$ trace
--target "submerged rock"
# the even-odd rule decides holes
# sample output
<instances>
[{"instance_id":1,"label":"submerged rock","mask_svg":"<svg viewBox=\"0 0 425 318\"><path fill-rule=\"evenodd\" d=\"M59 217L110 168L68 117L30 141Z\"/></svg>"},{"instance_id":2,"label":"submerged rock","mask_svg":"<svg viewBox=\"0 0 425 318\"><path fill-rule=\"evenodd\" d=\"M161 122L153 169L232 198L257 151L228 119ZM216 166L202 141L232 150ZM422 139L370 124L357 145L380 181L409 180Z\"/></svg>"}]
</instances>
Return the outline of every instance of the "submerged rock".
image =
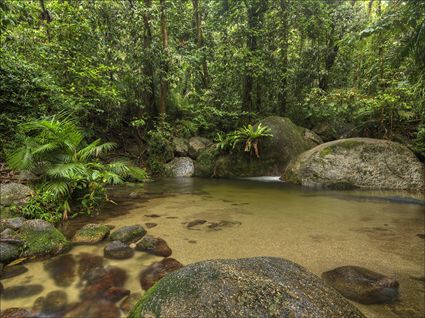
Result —
<instances>
[{"instance_id":1,"label":"submerged rock","mask_svg":"<svg viewBox=\"0 0 425 318\"><path fill-rule=\"evenodd\" d=\"M183 267L181 263L176 260L172 258L166 258L159 262L155 262L141 272L139 278L140 276L140 282L143 289L147 290L169 273L174 271Z\"/></svg>"},{"instance_id":2,"label":"submerged rock","mask_svg":"<svg viewBox=\"0 0 425 318\"><path fill-rule=\"evenodd\" d=\"M64 318L120 318L120 312L117 306L113 303L109 301L103 300L93 300L89 301L84 301L75 305L65 313Z\"/></svg>"},{"instance_id":3,"label":"submerged rock","mask_svg":"<svg viewBox=\"0 0 425 318\"><path fill-rule=\"evenodd\" d=\"M26 266L19 265L15 265L17 266L7 266L2 270L4 271L0 271L0 279L6 279L18 276L27 272L28 272L28 268L24 267Z\"/></svg>"},{"instance_id":4,"label":"submerged rock","mask_svg":"<svg viewBox=\"0 0 425 318\"><path fill-rule=\"evenodd\" d=\"M120 241L114 241L112 242L107 244L104 249L104 255L106 258L119 259L127 259L133 257L134 253L133 249L132 249L127 245L125 244Z\"/></svg>"},{"instance_id":5,"label":"submerged rock","mask_svg":"<svg viewBox=\"0 0 425 318\"><path fill-rule=\"evenodd\" d=\"M2 206L7 206L11 205L16 204L16 205L25 203L27 201L28 197L34 194L33 190L27 186L22 184L12 182L10 183L2 184L0 188L0 199L1 197L0 204Z\"/></svg>"},{"instance_id":6,"label":"submerged rock","mask_svg":"<svg viewBox=\"0 0 425 318\"><path fill-rule=\"evenodd\" d=\"M283 180L305 186L341 189L352 188L371 188L425 191L425 170L423 165L407 147L391 141L366 138L352 138L333 141L318 146L301 154L289 164L282 176Z\"/></svg>"},{"instance_id":7,"label":"submerged rock","mask_svg":"<svg viewBox=\"0 0 425 318\"><path fill-rule=\"evenodd\" d=\"M86 279L89 272L94 270L98 268L103 268L104 261L103 257L98 255L87 253L82 253L79 255L78 268L78 276L82 279Z\"/></svg>"},{"instance_id":8,"label":"submerged rock","mask_svg":"<svg viewBox=\"0 0 425 318\"><path fill-rule=\"evenodd\" d=\"M145 223L145 226L149 229L157 226L159 224L155 223L151 223L149 223L151 222Z\"/></svg>"},{"instance_id":9,"label":"submerged rock","mask_svg":"<svg viewBox=\"0 0 425 318\"><path fill-rule=\"evenodd\" d=\"M60 290L55 290L57 291L53 291L49 292L43 300L41 307L41 311L40 316L52 316L54 317L61 313L65 310L68 303L68 300L67 295L64 291Z\"/></svg>"},{"instance_id":10,"label":"submerged rock","mask_svg":"<svg viewBox=\"0 0 425 318\"><path fill-rule=\"evenodd\" d=\"M26 257L37 256L54 256L69 250L71 246L69 241L64 236L61 232L48 222L41 220L27 220L19 230L19 236L25 243L25 248L20 256Z\"/></svg>"},{"instance_id":11,"label":"submerged rock","mask_svg":"<svg viewBox=\"0 0 425 318\"><path fill-rule=\"evenodd\" d=\"M141 293L133 293L124 299L120 306L120 308L123 312L127 314L137 303L140 299L141 297Z\"/></svg>"},{"instance_id":12,"label":"submerged rock","mask_svg":"<svg viewBox=\"0 0 425 318\"><path fill-rule=\"evenodd\" d=\"M16 285L8 287L3 290L2 297L4 299L11 299L22 298L36 295L40 293L45 289L42 285L35 284L31 284L29 285Z\"/></svg>"},{"instance_id":13,"label":"submerged rock","mask_svg":"<svg viewBox=\"0 0 425 318\"><path fill-rule=\"evenodd\" d=\"M132 311L129 317L133 318L148 317L292 317L327 318L365 318L363 314L333 289L327 286L316 276L297 264L280 258L266 257L253 258L234 260L212 260L191 264L179 270L169 274L158 282L150 291L146 293Z\"/></svg>"},{"instance_id":14,"label":"submerged rock","mask_svg":"<svg viewBox=\"0 0 425 318\"><path fill-rule=\"evenodd\" d=\"M48 272L50 276L54 281L57 286L63 287L67 287L71 285L75 281L76 277L76 267L77 263L72 254L68 254L59 256L47 261L44 265L44 269Z\"/></svg>"},{"instance_id":15,"label":"submerged rock","mask_svg":"<svg viewBox=\"0 0 425 318\"><path fill-rule=\"evenodd\" d=\"M113 232L110 236L110 240L113 241L120 241L127 244L135 242L142 238L146 233L146 230L140 225L134 225L130 226L125 226L118 229Z\"/></svg>"},{"instance_id":16,"label":"submerged rock","mask_svg":"<svg viewBox=\"0 0 425 318\"><path fill-rule=\"evenodd\" d=\"M2 318L31 318L32 316L32 314L27 310L23 308L8 308L8 309L1 311L0 316Z\"/></svg>"},{"instance_id":17,"label":"submerged rock","mask_svg":"<svg viewBox=\"0 0 425 318\"><path fill-rule=\"evenodd\" d=\"M347 298L364 304L385 303L391 303L398 299L398 293L399 283L394 279L358 266L343 266L330 271L324 272L322 276L326 283L334 288Z\"/></svg>"},{"instance_id":18,"label":"submerged rock","mask_svg":"<svg viewBox=\"0 0 425 318\"><path fill-rule=\"evenodd\" d=\"M130 290L119 287L113 286L106 290L102 296L103 299L113 302L117 302L130 294Z\"/></svg>"},{"instance_id":19,"label":"submerged rock","mask_svg":"<svg viewBox=\"0 0 425 318\"><path fill-rule=\"evenodd\" d=\"M0 263L8 263L19 257L20 253L20 250L18 245L2 242L0 242Z\"/></svg>"},{"instance_id":20,"label":"submerged rock","mask_svg":"<svg viewBox=\"0 0 425 318\"><path fill-rule=\"evenodd\" d=\"M188 228L192 228L192 227L203 224L207 222L206 220L196 219L198 220L189 221L191 222L187 223L186 227Z\"/></svg>"},{"instance_id":21,"label":"submerged rock","mask_svg":"<svg viewBox=\"0 0 425 318\"><path fill-rule=\"evenodd\" d=\"M77 231L72 239L72 242L80 244L95 244L101 241L106 238L109 234L110 230L108 226L104 225L96 224L87 224Z\"/></svg>"},{"instance_id":22,"label":"submerged rock","mask_svg":"<svg viewBox=\"0 0 425 318\"><path fill-rule=\"evenodd\" d=\"M173 177L189 177L193 176L194 172L194 163L192 159L188 157L179 157L174 159L170 162L165 165L166 172L168 176Z\"/></svg>"},{"instance_id":23,"label":"submerged rock","mask_svg":"<svg viewBox=\"0 0 425 318\"><path fill-rule=\"evenodd\" d=\"M154 255L166 257L170 256L172 253L172 251L168 245L165 240L148 235L147 235L136 245L135 250L140 251L148 253Z\"/></svg>"}]
</instances>

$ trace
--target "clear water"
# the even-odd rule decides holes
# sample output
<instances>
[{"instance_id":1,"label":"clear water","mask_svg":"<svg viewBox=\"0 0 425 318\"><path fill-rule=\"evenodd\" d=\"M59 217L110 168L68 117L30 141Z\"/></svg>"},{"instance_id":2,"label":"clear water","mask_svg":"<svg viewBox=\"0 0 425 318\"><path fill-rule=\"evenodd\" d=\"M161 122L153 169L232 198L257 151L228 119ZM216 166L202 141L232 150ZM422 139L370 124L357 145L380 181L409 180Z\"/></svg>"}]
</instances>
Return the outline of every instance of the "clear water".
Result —
<instances>
[{"instance_id":1,"label":"clear water","mask_svg":"<svg viewBox=\"0 0 425 318\"><path fill-rule=\"evenodd\" d=\"M390 305L362 305L354 303L367 317L400 317L407 318L424 317L425 310L424 261L424 240L416 235L425 233L424 225L425 209L423 198L410 196L406 203L396 203L402 197L406 197L406 193L373 191L315 191L287 185L275 179L263 178L247 180L233 180L183 179L167 179L146 184L144 188L134 187L124 187L112 190L112 197L119 205L106 207L100 216L90 220L82 218L69 223L63 230L70 235L87 221L118 226L155 222L157 226L148 230L149 234L164 238L173 250L173 257L185 264L213 258L237 258L257 256L278 256L297 262L316 274L344 265L357 265L397 278L400 283L400 301ZM36 298L58 288L43 267L43 261L27 263L29 270L26 274L2 281L5 287L20 284L42 284L45 290L39 295L11 300L2 300L0 308L19 307L30 307ZM137 276L141 270L160 258L137 252L134 258L128 260L106 261L110 264L126 269L130 278L124 286L134 292L141 292ZM227 221L235 222L218 230L209 228L206 224L187 229L186 223L200 218L209 222ZM103 255L103 244L76 247L70 252L76 256L83 251ZM78 301L79 286L76 280L70 287L65 288L71 302ZM156 214L161 217L154 218L144 215Z\"/></svg>"}]
</instances>

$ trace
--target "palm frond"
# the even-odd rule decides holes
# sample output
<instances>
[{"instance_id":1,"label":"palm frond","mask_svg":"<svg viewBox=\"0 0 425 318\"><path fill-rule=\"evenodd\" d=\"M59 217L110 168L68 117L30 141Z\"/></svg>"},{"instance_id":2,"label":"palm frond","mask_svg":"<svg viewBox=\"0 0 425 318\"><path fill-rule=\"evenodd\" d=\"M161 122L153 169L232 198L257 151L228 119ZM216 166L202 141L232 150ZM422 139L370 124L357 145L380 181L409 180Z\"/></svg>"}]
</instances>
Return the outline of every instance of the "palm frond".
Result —
<instances>
[{"instance_id":1,"label":"palm frond","mask_svg":"<svg viewBox=\"0 0 425 318\"><path fill-rule=\"evenodd\" d=\"M70 162L72 163L64 163L56 164L52 165L46 169L46 174L49 176L56 178L75 179L82 176L87 174L87 169L85 165L81 163L74 163Z\"/></svg>"},{"instance_id":2,"label":"palm frond","mask_svg":"<svg viewBox=\"0 0 425 318\"><path fill-rule=\"evenodd\" d=\"M44 183L41 187L42 191L50 193L55 199L58 199L68 197L70 194L70 189L68 183L69 182L57 180L55 181L49 181Z\"/></svg>"}]
</instances>

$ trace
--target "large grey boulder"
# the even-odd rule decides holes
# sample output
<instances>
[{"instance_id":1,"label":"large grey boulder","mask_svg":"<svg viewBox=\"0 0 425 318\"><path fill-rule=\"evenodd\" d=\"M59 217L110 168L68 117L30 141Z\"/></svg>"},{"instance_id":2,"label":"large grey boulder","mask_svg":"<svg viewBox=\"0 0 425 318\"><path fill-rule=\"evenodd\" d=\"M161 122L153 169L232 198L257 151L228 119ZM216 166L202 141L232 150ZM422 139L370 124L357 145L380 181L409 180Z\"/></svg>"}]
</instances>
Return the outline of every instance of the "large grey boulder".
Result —
<instances>
[{"instance_id":1,"label":"large grey boulder","mask_svg":"<svg viewBox=\"0 0 425 318\"><path fill-rule=\"evenodd\" d=\"M318 187L339 189L344 188L367 188L424 191L425 187L425 171L424 166L407 147L395 142L366 138L352 138L338 140L322 144L301 154L289 164L282 176L282 180L310 187Z\"/></svg>"},{"instance_id":2,"label":"large grey boulder","mask_svg":"<svg viewBox=\"0 0 425 318\"><path fill-rule=\"evenodd\" d=\"M189 151L189 143L187 139L176 137L178 138L174 138L173 141L174 151L175 155L185 157L183 156L187 156Z\"/></svg>"},{"instance_id":3,"label":"large grey boulder","mask_svg":"<svg viewBox=\"0 0 425 318\"><path fill-rule=\"evenodd\" d=\"M8 206L14 204L20 204L25 203L29 196L35 193L32 189L25 185L18 183L8 183L4 184L0 184L0 206Z\"/></svg>"},{"instance_id":4,"label":"large grey boulder","mask_svg":"<svg viewBox=\"0 0 425 318\"><path fill-rule=\"evenodd\" d=\"M167 175L173 177L189 177L193 176L194 172L194 163L192 159L188 157L180 157L172 160L170 163L166 164L166 167Z\"/></svg>"},{"instance_id":5,"label":"large grey boulder","mask_svg":"<svg viewBox=\"0 0 425 318\"><path fill-rule=\"evenodd\" d=\"M242 150L228 155L222 156L217 160L214 172L215 176L232 177L243 177L273 175L280 175L284 170L290 161L301 153L313 147L320 142L320 137L314 137L316 141L312 143L313 133L308 133L305 128L302 128L296 125L288 118L276 116L272 116L261 120L261 124L270 128L273 137L268 137L261 139L259 143L260 153L260 158L250 155Z\"/></svg>"},{"instance_id":6,"label":"large grey boulder","mask_svg":"<svg viewBox=\"0 0 425 318\"><path fill-rule=\"evenodd\" d=\"M212 144L212 141L206 138L202 137L193 137L189 139L189 156L193 159L197 159L198 155L205 149Z\"/></svg>"},{"instance_id":7,"label":"large grey boulder","mask_svg":"<svg viewBox=\"0 0 425 318\"><path fill-rule=\"evenodd\" d=\"M210 260L192 264L168 274L153 286L142 298L130 314L130 318L153 317L283 317L336 318L342 317L359 318L365 316L336 291L328 286L320 279L295 263L280 258L266 257L257 257L237 260Z\"/></svg>"}]
</instances>

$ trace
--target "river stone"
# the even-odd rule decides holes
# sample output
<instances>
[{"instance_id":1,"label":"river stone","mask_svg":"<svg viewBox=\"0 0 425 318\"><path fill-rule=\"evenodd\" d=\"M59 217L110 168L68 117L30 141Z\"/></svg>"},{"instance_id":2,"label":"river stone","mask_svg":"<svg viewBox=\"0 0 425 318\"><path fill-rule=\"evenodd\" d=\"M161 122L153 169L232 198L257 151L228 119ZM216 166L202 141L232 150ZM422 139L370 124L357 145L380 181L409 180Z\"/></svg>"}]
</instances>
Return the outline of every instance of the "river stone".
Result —
<instances>
[{"instance_id":1,"label":"river stone","mask_svg":"<svg viewBox=\"0 0 425 318\"><path fill-rule=\"evenodd\" d=\"M98 268L103 268L104 258L101 256L93 254L87 253L80 253L79 257L78 266L78 275L81 279L85 280L90 273L90 272Z\"/></svg>"},{"instance_id":2,"label":"river stone","mask_svg":"<svg viewBox=\"0 0 425 318\"><path fill-rule=\"evenodd\" d=\"M95 244L101 241L106 237L108 236L110 231L109 227L105 225L95 224L87 224L77 231L72 239L72 242L80 244Z\"/></svg>"},{"instance_id":3,"label":"river stone","mask_svg":"<svg viewBox=\"0 0 425 318\"><path fill-rule=\"evenodd\" d=\"M189 145L188 140L187 140L183 138L175 138L173 139L174 151L175 155L178 156L183 157L188 155L189 149Z\"/></svg>"},{"instance_id":4,"label":"river stone","mask_svg":"<svg viewBox=\"0 0 425 318\"><path fill-rule=\"evenodd\" d=\"M123 243L120 241L114 241L112 242L107 244L104 249L104 257L114 259L127 259L133 257L134 253L133 249L132 249L127 245Z\"/></svg>"},{"instance_id":5,"label":"river stone","mask_svg":"<svg viewBox=\"0 0 425 318\"><path fill-rule=\"evenodd\" d=\"M2 206L7 206L16 204L17 205L25 203L27 201L28 197L34 194L33 190L27 186L22 184L12 182L12 183L1 184L0 189L0 199L1 197L0 204Z\"/></svg>"},{"instance_id":6,"label":"river stone","mask_svg":"<svg viewBox=\"0 0 425 318\"><path fill-rule=\"evenodd\" d=\"M217 159L213 174L218 177L243 177L266 176L272 176L281 175L289 162L294 158L303 152L314 146L304 138L304 128L298 127L288 118L273 116L261 120L261 124L270 128L273 137L267 137L260 140L259 145L259 153L260 157L258 158L243 151L242 146L240 146L239 151L235 151L227 155L221 156Z\"/></svg>"},{"instance_id":7,"label":"river stone","mask_svg":"<svg viewBox=\"0 0 425 318\"><path fill-rule=\"evenodd\" d=\"M133 225L131 226L125 226L120 228L116 230L112 233L111 234L109 238L112 241L120 241L127 244L135 242L139 240L146 234L146 230L140 225Z\"/></svg>"},{"instance_id":8,"label":"river stone","mask_svg":"<svg viewBox=\"0 0 425 318\"><path fill-rule=\"evenodd\" d=\"M25 257L38 256L54 256L66 251L71 247L70 243L59 230L57 230L51 223L41 220L27 220L19 230L19 236L25 243L25 248L21 256Z\"/></svg>"},{"instance_id":9,"label":"river stone","mask_svg":"<svg viewBox=\"0 0 425 318\"><path fill-rule=\"evenodd\" d=\"M64 287L68 287L75 281L76 277L76 267L77 263L75 259L72 254L67 254L65 255L61 255L51 259L44 263L44 269L48 272L50 276L54 281L57 286Z\"/></svg>"},{"instance_id":10,"label":"river stone","mask_svg":"<svg viewBox=\"0 0 425 318\"><path fill-rule=\"evenodd\" d=\"M18 246L17 245L3 242L0 242L0 262L3 263L8 263L18 258L20 254L20 250Z\"/></svg>"},{"instance_id":11,"label":"river stone","mask_svg":"<svg viewBox=\"0 0 425 318\"><path fill-rule=\"evenodd\" d=\"M349 188L391 189L421 191L425 190L425 167L406 146L391 141L365 138L352 138L333 141L318 146L302 154L291 162L282 176L283 180L305 186L312 187L335 188L333 189Z\"/></svg>"},{"instance_id":12,"label":"river stone","mask_svg":"<svg viewBox=\"0 0 425 318\"><path fill-rule=\"evenodd\" d=\"M120 312L118 308L114 303L102 299L100 300L86 300L82 302L77 304L67 311L63 317L66 318L120 318Z\"/></svg>"},{"instance_id":13,"label":"river stone","mask_svg":"<svg viewBox=\"0 0 425 318\"><path fill-rule=\"evenodd\" d=\"M28 297L36 295L40 293L44 290L44 286L37 284L31 284L29 285L16 285L5 288L2 294L2 298L5 299L12 299Z\"/></svg>"},{"instance_id":14,"label":"river stone","mask_svg":"<svg viewBox=\"0 0 425 318\"><path fill-rule=\"evenodd\" d=\"M197 159L197 158L201 151L205 149L212 144L212 141L206 138L202 137L193 137L189 139L189 156L193 159Z\"/></svg>"},{"instance_id":15,"label":"river stone","mask_svg":"<svg viewBox=\"0 0 425 318\"><path fill-rule=\"evenodd\" d=\"M1 318L30 318L32 317L31 313L27 310L23 308L9 308L1 312L0 315Z\"/></svg>"},{"instance_id":16,"label":"river stone","mask_svg":"<svg viewBox=\"0 0 425 318\"><path fill-rule=\"evenodd\" d=\"M123 312L127 314L137 303L140 299L141 297L141 293L132 293L124 299L122 303L120 304L120 308Z\"/></svg>"},{"instance_id":17,"label":"river stone","mask_svg":"<svg viewBox=\"0 0 425 318\"><path fill-rule=\"evenodd\" d=\"M195 263L169 274L158 282L154 287L145 294L130 314L129 318L152 317L278 317L341 318L360 318L365 316L348 301L333 289L327 286L322 280L299 265L284 259L271 257L258 257L234 260L212 260Z\"/></svg>"},{"instance_id":18,"label":"river stone","mask_svg":"<svg viewBox=\"0 0 425 318\"><path fill-rule=\"evenodd\" d=\"M174 159L170 162L165 165L166 171L167 171L167 175L171 177L191 177L194 173L194 163L192 159L188 157L179 157Z\"/></svg>"},{"instance_id":19,"label":"river stone","mask_svg":"<svg viewBox=\"0 0 425 318\"><path fill-rule=\"evenodd\" d=\"M18 265L14 265L16 266L7 266L3 269L2 273L0 270L0 279L6 279L18 276L27 272L28 272L28 268L24 267L26 266Z\"/></svg>"},{"instance_id":20,"label":"river stone","mask_svg":"<svg viewBox=\"0 0 425 318\"><path fill-rule=\"evenodd\" d=\"M65 292L61 290L56 290L48 293L44 299L43 298L43 303L41 309L42 316L46 315L48 316L53 314L57 314L63 312L67 306L68 300L66 292Z\"/></svg>"},{"instance_id":21,"label":"river stone","mask_svg":"<svg viewBox=\"0 0 425 318\"><path fill-rule=\"evenodd\" d=\"M85 278L85 287L81 290L80 295L81 300L96 299L103 299L107 297L114 297L118 296L117 291L112 290L113 287L122 288L127 279L127 273L123 269L116 267L111 267L107 268L95 268L88 272Z\"/></svg>"},{"instance_id":22,"label":"river stone","mask_svg":"<svg viewBox=\"0 0 425 318\"><path fill-rule=\"evenodd\" d=\"M113 286L106 290L102 296L103 299L113 302L117 302L123 298L128 296L130 294L130 290L119 287Z\"/></svg>"},{"instance_id":23,"label":"river stone","mask_svg":"<svg viewBox=\"0 0 425 318\"><path fill-rule=\"evenodd\" d=\"M157 282L167 275L167 274L179 269L183 267L181 263L176 260L172 258L165 258L159 262L155 262L143 270L142 271L139 276L141 285L144 290L147 290L153 286Z\"/></svg>"},{"instance_id":24,"label":"river stone","mask_svg":"<svg viewBox=\"0 0 425 318\"><path fill-rule=\"evenodd\" d=\"M399 283L394 279L358 266L343 266L323 273L322 276L326 283L334 288L347 298L364 304L385 303L390 303L396 301L398 298L398 293Z\"/></svg>"},{"instance_id":25,"label":"river stone","mask_svg":"<svg viewBox=\"0 0 425 318\"><path fill-rule=\"evenodd\" d=\"M146 252L147 253L158 256L167 257L171 255L172 251L168 245L165 240L148 235L147 235L139 242L138 242L135 248L138 251Z\"/></svg>"}]
</instances>

